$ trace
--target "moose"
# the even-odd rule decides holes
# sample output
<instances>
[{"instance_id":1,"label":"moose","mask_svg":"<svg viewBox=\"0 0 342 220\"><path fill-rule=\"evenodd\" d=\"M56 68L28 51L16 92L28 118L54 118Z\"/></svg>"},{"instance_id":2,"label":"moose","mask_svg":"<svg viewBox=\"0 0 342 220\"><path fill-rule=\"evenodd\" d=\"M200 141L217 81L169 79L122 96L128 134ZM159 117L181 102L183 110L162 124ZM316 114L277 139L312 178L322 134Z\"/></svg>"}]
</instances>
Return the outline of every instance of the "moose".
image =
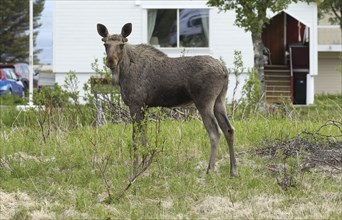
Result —
<instances>
[{"instance_id":1,"label":"moose","mask_svg":"<svg viewBox=\"0 0 342 220\"><path fill-rule=\"evenodd\" d=\"M145 115L145 111L150 107L173 107L185 105L193 103L199 112L210 140L211 150L207 172L215 170L215 164L220 137L220 128L224 135L229 147L230 161L230 176L238 176L234 148L234 129L229 120L226 114L225 98L228 86L228 70L220 61L209 56L193 56L173 58L167 56L166 54L152 46L144 44L133 45L129 44L127 37L132 33L132 23L127 23L122 28L120 34L109 34L106 26L102 24L97 24L97 32L101 36L104 43L106 54L106 66L112 71L112 81L113 85L119 85L123 102L128 106L133 123L133 147L134 151L133 174L137 172L139 161L139 157L137 151L138 146L145 146L145 139L143 131L143 123Z\"/></svg>"}]
</instances>

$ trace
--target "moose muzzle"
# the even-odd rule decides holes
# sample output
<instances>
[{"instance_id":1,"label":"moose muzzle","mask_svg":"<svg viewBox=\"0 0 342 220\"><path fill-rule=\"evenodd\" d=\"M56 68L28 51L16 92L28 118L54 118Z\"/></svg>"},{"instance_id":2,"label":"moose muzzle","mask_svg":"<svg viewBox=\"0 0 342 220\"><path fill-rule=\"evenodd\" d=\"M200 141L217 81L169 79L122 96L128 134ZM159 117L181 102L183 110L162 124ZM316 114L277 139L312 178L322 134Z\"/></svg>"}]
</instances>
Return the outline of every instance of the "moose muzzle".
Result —
<instances>
[{"instance_id":1,"label":"moose muzzle","mask_svg":"<svg viewBox=\"0 0 342 220\"><path fill-rule=\"evenodd\" d=\"M119 85L119 66L117 66L113 68L110 68L112 75L112 85L115 86Z\"/></svg>"}]
</instances>

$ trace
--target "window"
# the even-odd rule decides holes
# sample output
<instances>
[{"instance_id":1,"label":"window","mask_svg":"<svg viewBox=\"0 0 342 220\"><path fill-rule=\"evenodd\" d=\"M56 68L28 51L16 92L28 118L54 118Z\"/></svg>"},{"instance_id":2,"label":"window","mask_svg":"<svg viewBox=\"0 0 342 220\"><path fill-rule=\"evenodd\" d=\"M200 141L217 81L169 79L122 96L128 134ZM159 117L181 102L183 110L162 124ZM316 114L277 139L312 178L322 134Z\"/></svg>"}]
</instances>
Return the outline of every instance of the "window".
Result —
<instances>
[{"instance_id":1,"label":"window","mask_svg":"<svg viewBox=\"0 0 342 220\"><path fill-rule=\"evenodd\" d=\"M148 9L148 32L147 30L148 37L148 42L152 45L163 47L208 47L209 43L208 37L209 35L209 9Z\"/></svg>"},{"instance_id":2,"label":"window","mask_svg":"<svg viewBox=\"0 0 342 220\"><path fill-rule=\"evenodd\" d=\"M5 74L6 78L8 79L17 80L17 78L15 74L13 69L11 68L6 68L2 69Z\"/></svg>"}]
</instances>

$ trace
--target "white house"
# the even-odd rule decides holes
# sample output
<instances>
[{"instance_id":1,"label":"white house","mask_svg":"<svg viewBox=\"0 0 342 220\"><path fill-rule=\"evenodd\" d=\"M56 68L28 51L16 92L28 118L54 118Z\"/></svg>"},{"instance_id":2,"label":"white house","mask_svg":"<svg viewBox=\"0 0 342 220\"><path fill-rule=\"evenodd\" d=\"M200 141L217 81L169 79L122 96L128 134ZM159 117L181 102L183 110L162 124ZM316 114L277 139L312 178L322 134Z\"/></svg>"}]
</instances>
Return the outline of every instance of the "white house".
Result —
<instances>
[{"instance_id":1,"label":"white house","mask_svg":"<svg viewBox=\"0 0 342 220\"><path fill-rule=\"evenodd\" d=\"M75 71L82 86L94 74L91 65L97 57L100 61L104 56L104 47L95 27L97 23L105 24L111 33L119 33L123 24L130 22L133 24L133 30L129 38L129 44L150 43L172 57L199 55L210 55L216 58L222 58L226 63L228 68L233 68L234 50L241 51L245 67L252 67L254 58L251 35L235 25L235 15L234 11L221 12L216 8L207 7L205 0L194 1L190 0L133 0L111 1L107 0L99 1L88 1L71 0L67 1L54 1L53 26L53 70L56 74L56 82L63 85L65 76L70 70ZM271 50L271 62L276 52L284 62L278 64L289 66L287 72L295 78L296 72L290 69L289 55L288 50L290 37L285 37L291 32L297 36L291 38L298 39L297 35L301 35L293 49L301 43L307 48L304 52L309 60L304 72L300 76L305 78L305 84L304 91L298 91L305 94L305 104L312 104L314 97L314 79L317 74L317 4L298 3L291 5L280 14L274 15L270 14L270 17L282 16L281 36L272 35L274 26L268 26L268 33L264 38L269 42L264 44ZM232 97L235 78L231 75L227 98ZM291 17L292 21L300 26L298 30L288 26L286 16ZM272 43L273 38L281 45L282 49L277 52L272 51L275 48ZM242 82L238 89L238 96L241 96ZM241 80L247 77L245 73ZM276 88L272 87L274 93ZM291 93L291 98L295 96Z\"/></svg>"}]
</instances>

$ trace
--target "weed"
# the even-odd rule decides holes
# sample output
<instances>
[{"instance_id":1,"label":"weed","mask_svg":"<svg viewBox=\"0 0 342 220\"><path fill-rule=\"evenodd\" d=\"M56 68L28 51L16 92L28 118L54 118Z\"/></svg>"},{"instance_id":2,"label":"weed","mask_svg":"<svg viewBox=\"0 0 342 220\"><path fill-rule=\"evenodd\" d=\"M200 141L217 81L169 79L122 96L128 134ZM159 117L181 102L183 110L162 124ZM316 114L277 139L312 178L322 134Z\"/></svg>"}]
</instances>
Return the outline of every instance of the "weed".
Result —
<instances>
[{"instance_id":1,"label":"weed","mask_svg":"<svg viewBox=\"0 0 342 220\"><path fill-rule=\"evenodd\" d=\"M239 86L240 82L240 77L245 70L243 63L241 51L234 51L234 63L233 61L234 66L235 67L229 70L235 77L235 84L234 86L232 99L231 110L232 117L234 117L235 113L236 109L237 110L239 103L242 100L236 100L235 98L238 86Z\"/></svg>"}]
</instances>

